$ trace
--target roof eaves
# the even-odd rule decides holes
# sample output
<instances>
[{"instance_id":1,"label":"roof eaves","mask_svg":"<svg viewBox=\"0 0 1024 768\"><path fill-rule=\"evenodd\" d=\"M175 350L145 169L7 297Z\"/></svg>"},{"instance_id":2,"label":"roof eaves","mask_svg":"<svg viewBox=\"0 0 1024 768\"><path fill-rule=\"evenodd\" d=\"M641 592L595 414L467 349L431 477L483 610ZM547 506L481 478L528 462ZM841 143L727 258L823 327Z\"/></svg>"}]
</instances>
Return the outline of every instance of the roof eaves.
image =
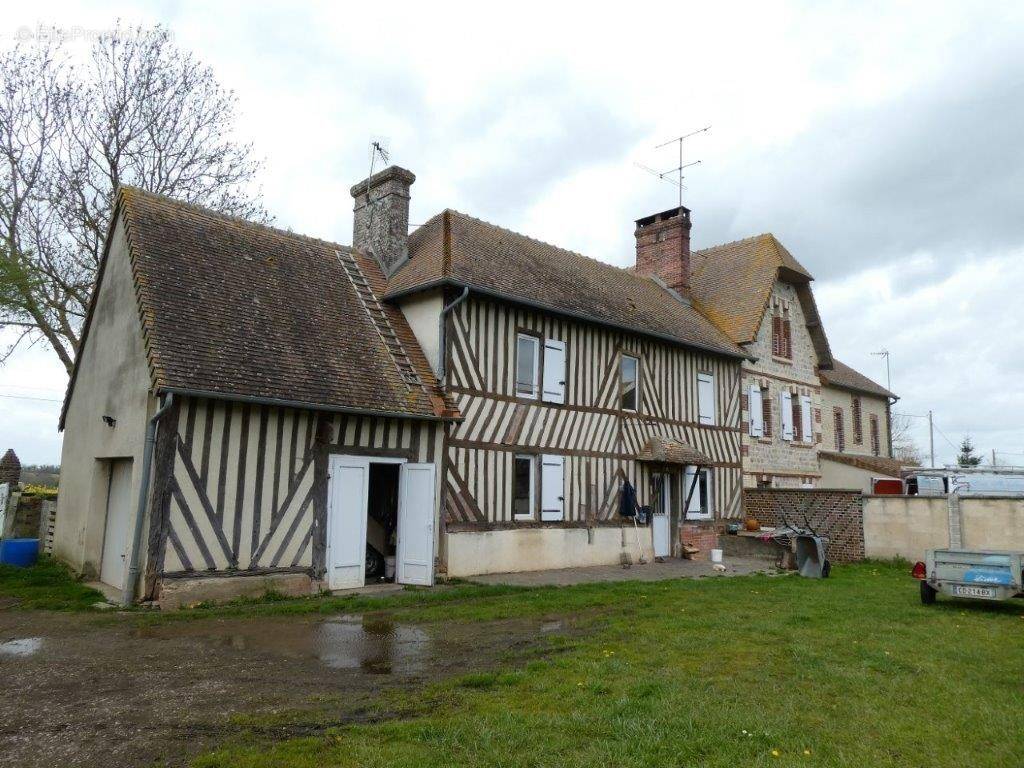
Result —
<instances>
[{"instance_id":1,"label":"roof eaves","mask_svg":"<svg viewBox=\"0 0 1024 768\"><path fill-rule=\"evenodd\" d=\"M235 402L241 402L278 407L301 409L344 414L388 418L416 419L432 421L455 421L461 419L453 419L430 413L392 411L365 409L321 403L235 394L235 393L174 387L160 387L159 394L170 393L183 396Z\"/></svg>"},{"instance_id":2,"label":"roof eaves","mask_svg":"<svg viewBox=\"0 0 1024 768\"><path fill-rule=\"evenodd\" d=\"M383 299L387 301L395 301L404 297L430 290L444 287L465 288L474 293L528 308L535 309L566 317L664 341L676 346L680 346L723 357L754 362L756 358L746 353L730 351L632 326L616 323L584 313L578 313L485 288L451 278L440 278L418 285L385 294Z\"/></svg>"}]
</instances>

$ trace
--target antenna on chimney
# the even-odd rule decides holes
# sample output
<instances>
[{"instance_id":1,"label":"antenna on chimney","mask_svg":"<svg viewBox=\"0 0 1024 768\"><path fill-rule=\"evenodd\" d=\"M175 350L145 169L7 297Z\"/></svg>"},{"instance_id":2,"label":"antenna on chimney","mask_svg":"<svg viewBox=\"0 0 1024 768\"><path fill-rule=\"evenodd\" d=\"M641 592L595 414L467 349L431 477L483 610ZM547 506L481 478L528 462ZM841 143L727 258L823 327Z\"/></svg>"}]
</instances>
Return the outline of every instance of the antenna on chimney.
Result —
<instances>
[{"instance_id":1,"label":"antenna on chimney","mask_svg":"<svg viewBox=\"0 0 1024 768\"><path fill-rule=\"evenodd\" d=\"M369 172L366 180L373 178L375 163L379 156L385 166L389 163L390 159L389 153L385 145L387 140L383 137L378 137L370 141L370 153ZM367 182L365 192L366 204L368 209L367 230L371 237L373 232L373 223L375 215L375 207L371 204L370 193L371 185ZM368 243L371 255L375 255L374 243Z\"/></svg>"},{"instance_id":2,"label":"antenna on chimney","mask_svg":"<svg viewBox=\"0 0 1024 768\"><path fill-rule=\"evenodd\" d=\"M679 206L682 207L682 194L684 187L683 181L684 177L683 170L689 167L699 164L703 161L699 160L683 164L683 142L687 139L710 130L711 125L705 127L657 145L655 149L663 148L674 143L678 145L678 166L667 170L662 173L638 164L642 168L664 180L668 181L678 187L679 201ZM677 173L677 181L673 181L670 176Z\"/></svg>"}]
</instances>

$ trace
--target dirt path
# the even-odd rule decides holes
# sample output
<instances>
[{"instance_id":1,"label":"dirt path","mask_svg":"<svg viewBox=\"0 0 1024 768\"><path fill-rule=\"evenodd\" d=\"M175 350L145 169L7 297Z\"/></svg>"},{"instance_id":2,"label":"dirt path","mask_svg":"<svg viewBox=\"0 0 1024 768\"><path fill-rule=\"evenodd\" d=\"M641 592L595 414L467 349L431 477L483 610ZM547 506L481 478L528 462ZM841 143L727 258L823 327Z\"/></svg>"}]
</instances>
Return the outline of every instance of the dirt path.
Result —
<instances>
[{"instance_id":1,"label":"dirt path","mask_svg":"<svg viewBox=\"0 0 1024 768\"><path fill-rule=\"evenodd\" d=\"M348 722L367 718L367 708L390 686L416 687L443 677L486 669L510 657L543 647L545 636L570 631L564 622L524 621L437 625L401 624L380 616L296 617L192 620L141 627L132 619L114 620L86 615L0 611L0 766L89 766L182 765L199 752L238 732L230 716L308 709L317 713L310 721Z\"/></svg>"}]
</instances>

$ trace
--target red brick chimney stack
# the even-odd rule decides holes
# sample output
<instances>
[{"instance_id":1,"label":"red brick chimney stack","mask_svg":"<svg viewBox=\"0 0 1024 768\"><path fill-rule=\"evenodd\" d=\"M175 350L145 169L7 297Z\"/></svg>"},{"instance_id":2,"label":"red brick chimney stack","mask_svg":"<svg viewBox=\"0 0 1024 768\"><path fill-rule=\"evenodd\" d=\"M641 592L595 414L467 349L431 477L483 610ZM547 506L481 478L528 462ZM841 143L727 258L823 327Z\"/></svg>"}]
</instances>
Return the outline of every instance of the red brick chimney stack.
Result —
<instances>
[{"instance_id":1,"label":"red brick chimney stack","mask_svg":"<svg viewBox=\"0 0 1024 768\"><path fill-rule=\"evenodd\" d=\"M690 297L690 237L691 225L690 210L682 206L636 220L635 232L636 244L636 273L656 277L683 297Z\"/></svg>"}]
</instances>

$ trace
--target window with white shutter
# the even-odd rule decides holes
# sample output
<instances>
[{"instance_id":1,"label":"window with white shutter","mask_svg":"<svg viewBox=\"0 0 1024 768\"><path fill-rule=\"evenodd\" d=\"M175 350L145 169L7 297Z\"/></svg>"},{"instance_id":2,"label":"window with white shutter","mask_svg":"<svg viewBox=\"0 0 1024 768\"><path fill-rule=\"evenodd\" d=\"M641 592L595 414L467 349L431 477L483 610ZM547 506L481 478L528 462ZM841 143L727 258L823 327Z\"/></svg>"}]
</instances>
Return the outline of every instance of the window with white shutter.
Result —
<instances>
[{"instance_id":1,"label":"window with white shutter","mask_svg":"<svg viewBox=\"0 0 1024 768\"><path fill-rule=\"evenodd\" d=\"M698 373L697 377L698 391L698 399L699 423L703 425L716 425L715 393L714 375L705 373Z\"/></svg>"},{"instance_id":2,"label":"window with white shutter","mask_svg":"<svg viewBox=\"0 0 1024 768\"><path fill-rule=\"evenodd\" d=\"M686 495L690 494L686 512L686 519L711 519L714 515L713 486L712 487L713 476L711 468L697 468L693 466L686 466L684 474L684 504L686 500ZM693 483L696 476L696 484Z\"/></svg>"},{"instance_id":3,"label":"window with white shutter","mask_svg":"<svg viewBox=\"0 0 1024 768\"><path fill-rule=\"evenodd\" d=\"M515 391L517 396L531 398L536 398L538 393L539 355L540 340L535 336L519 333L517 339L515 374Z\"/></svg>"},{"instance_id":4,"label":"window with white shutter","mask_svg":"<svg viewBox=\"0 0 1024 768\"><path fill-rule=\"evenodd\" d=\"M753 437L761 438L764 434L764 412L762 400L762 391L758 385L751 385L749 392L749 400L748 404L749 416L749 434Z\"/></svg>"},{"instance_id":5,"label":"window with white shutter","mask_svg":"<svg viewBox=\"0 0 1024 768\"><path fill-rule=\"evenodd\" d=\"M547 402L558 403L565 403L566 369L566 346L564 341L553 339L548 339L544 341L543 380L542 399Z\"/></svg>"},{"instance_id":6,"label":"window with white shutter","mask_svg":"<svg viewBox=\"0 0 1024 768\"><path fill-rule=\"evenodd\" d=\"M791 392L783 390L780 394L780 414L782 433L782 439L788 441L792 441L793 437L793 420L792 397Z\"/></svg>"},{"instance_id":7,"label":"window with white shutter","mask_svg":"<svg viewBox=\"0 0 1024 768\"><path fill-rule=\"evenodd\" d=\"M800 397L801 407L801 416L802 420L801 431L803 442L808 443L812 443L814 439L813 432L812 415L811 398L805 395Z\"/></svg>"},{"instance_id":8,"label":"window with white shutter","mask_svg":"<svg viewBox=\"0 0 1024 768\"><path fill-rule=\"evenodd\" d=\"M542 460L541 487L541 521L555 521L562 520L564 516L564 457L553 455L543 455Z\"/></svg>"}]
</instances>

